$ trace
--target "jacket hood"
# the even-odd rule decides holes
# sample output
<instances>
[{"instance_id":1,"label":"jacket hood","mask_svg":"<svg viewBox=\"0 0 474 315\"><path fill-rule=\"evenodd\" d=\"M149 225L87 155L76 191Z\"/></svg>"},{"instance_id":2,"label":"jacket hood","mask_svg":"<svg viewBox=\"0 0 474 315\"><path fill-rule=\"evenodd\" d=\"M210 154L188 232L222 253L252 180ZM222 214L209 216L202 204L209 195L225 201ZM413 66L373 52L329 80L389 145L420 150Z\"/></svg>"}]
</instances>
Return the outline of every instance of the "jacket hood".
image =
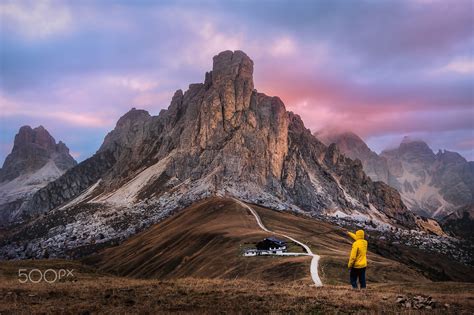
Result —
<instances>
[{"instance_id":1,"label":"jacket hood","mask_svg":"<svg viewBox=\"0 0 474 315\"><path fill-rule=\"evenodd\" d=\"M365 234L363 230L357 230L355 234L356 236L357 241L359 239L364 239Z\"/></svg>"},{"instance_id":2,"label":"jacket hood","mask_svg":"<svg viewBox=\"0 0 474 315\"><path fill-rule=\"evenodd\" d=\"M356 241L362 239L364 239L365 234L363 230L359 230L357 231L355 232L357 233L348 232L348 234L350 237Z\"/></svg>"}]
</instances>

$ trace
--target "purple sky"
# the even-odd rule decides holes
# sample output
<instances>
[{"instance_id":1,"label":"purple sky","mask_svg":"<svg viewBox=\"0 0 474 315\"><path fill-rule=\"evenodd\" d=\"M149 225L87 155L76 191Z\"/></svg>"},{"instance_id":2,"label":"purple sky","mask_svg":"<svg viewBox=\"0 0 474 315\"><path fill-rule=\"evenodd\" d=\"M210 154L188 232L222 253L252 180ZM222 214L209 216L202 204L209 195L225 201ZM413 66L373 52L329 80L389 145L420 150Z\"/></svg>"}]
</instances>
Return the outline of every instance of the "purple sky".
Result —
<instances>
[{"instance_id":1,"label":"purple sky","mask_svg":"<svg viewBox=\"0 0 474 315\"><path fill-rule=\"evenodd\" d=\"M163 108L167 107L176 88L186 90L189 84L204 81L204 72L211 69L213 56L224 50L243 49L255 62L255 86L261 92L282 97L288 109L301 115L307 127L314 131L327 127L352 130L362 136L376 152L398 144L405 135L426 140L435 152L439 148L457 151L470 160L474 160L474 1L375 1L98 1L33 1L0 1L0 163L11 150L13 137L21 125L45 126L57 140L65 141L78 161L91 156L99 147L106 133L113 128L117 119L132 107L143 108L155 115Z\"/></svg>"}]
</instances>

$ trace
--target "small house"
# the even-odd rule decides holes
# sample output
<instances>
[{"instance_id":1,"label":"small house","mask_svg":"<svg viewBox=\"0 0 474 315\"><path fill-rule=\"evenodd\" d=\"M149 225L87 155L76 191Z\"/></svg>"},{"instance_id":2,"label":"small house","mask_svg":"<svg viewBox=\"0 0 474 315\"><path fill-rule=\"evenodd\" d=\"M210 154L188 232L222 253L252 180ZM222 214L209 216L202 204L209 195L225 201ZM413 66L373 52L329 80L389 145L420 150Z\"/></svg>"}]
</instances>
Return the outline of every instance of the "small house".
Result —
<instances>
[{"instance_id":1,"label":"small house","mask_svg":"<svg viewBox=\"0 0 474 315\"><path fill-rule=\"evenodd\" d=\"M282 255L287 249L287 243L284 241L273 237L269 237L264 239L256 244L256 248L252 248L244 250L244 256L251 256L272 255Z\"/></svg>"},{"instance_id":2,"label":"small house","mask_svg":"<svg viewBox=\"0 0 474 315\"><path fill-rule=\"evenodd\" d=\"M269 237L261 241L256 244L256 248L259 250L281 250L286 249L286 242L282 240L277 239L273 237Z\"/></svg>"}]
</instances>

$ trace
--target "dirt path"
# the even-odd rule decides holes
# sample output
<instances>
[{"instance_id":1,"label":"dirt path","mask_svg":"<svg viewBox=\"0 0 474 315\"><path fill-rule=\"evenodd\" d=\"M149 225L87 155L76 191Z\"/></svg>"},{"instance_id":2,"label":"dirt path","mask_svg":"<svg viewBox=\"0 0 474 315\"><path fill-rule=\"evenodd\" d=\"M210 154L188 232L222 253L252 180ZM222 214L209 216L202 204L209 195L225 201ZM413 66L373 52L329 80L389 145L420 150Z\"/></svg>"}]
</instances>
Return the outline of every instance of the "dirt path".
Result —
<instances>
[{"instance_id":1,"label":"dirt path","mask_svg":"<svg viewBox=\"0 0 474 315\"><path fill-rule=\"evenodd\" d=\"M309 247L305 244L285 234L274 232L267 229L263 224L259 215L253 208L239 200L234 198L231 198L245 208L249 209L251 213L252 213L261 229L267 232L282 236L289 239L303 247L306 251L308 255L312 257L310 269L311 276L315 286L319 287L322 286L322 283L318 273L318 265L320 256L313 253Z\"/></svg>"}]
</instances>

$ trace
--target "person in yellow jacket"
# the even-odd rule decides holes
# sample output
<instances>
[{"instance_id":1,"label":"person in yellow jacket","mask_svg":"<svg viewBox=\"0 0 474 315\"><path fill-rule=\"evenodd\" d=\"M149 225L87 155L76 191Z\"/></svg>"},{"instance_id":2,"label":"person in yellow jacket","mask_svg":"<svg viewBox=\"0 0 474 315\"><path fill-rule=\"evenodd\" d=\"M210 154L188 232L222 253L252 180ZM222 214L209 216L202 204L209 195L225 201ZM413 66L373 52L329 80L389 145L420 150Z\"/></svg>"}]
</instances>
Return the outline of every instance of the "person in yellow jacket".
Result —
<instances>
[{"instance_id":1,"label":"person in yellow jacket","mask_svg":"<svg viewBox=\"0 0 474 315\"><path fill-rule=\"evenodd\" d=\"M364 237L364 230L357 230L355 234L351 232L348 232L348 235L354 239L350 256L348 264L348 268L350 269L350 281L353 288L356 289L358 288L357 280L359 280L360 288L366 288L366 276L365 278L367 263L367 259L366 257L368 244Z\"/></svg>"}]
</instances>

